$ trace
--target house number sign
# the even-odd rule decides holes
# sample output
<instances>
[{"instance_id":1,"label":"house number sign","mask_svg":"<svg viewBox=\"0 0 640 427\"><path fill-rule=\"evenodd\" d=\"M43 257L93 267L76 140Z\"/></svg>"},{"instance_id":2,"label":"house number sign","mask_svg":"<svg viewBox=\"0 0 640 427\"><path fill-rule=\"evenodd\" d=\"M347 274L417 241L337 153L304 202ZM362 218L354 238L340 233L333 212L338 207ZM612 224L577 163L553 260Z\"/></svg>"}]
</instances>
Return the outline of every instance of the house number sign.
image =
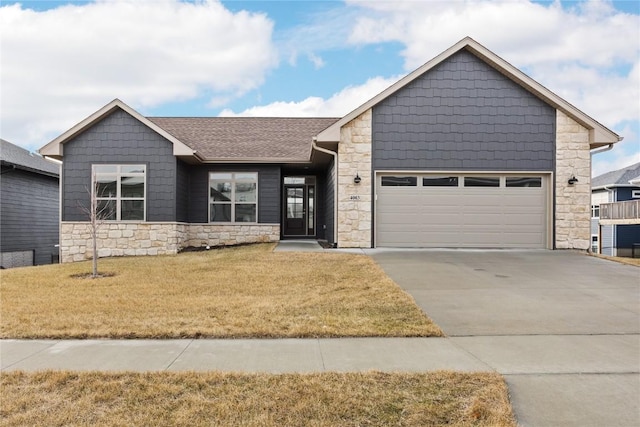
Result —
<instances>
[{"instance_id":1,"label":"house number sign","mask_svg":"<svg viewBox=\"0 0 640 427\"><path fill-rule=\"evenodd\" d=\"M351 195L350 198L350 200L360 200L360 196L358 195Z\"/></svg>"}]
</instances>

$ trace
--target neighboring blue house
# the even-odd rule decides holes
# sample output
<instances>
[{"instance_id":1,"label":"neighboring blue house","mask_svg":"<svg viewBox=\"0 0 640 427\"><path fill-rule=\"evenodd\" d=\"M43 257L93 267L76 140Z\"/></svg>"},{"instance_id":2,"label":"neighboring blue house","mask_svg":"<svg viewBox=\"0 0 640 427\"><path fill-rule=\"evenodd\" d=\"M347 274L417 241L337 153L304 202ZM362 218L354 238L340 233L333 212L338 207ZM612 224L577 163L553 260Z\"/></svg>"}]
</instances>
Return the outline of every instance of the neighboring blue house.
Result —
<instances>
[{"instance_id":1,"label":"neighboring blue house","mask_svg":"<svg viewBox=\"0 0 640 427\"><path fill-rule=\"evenodd\" d=\"M1 167L0 186L0 265L4 268L33 265L48 264L57 259L58 253L57 245L59 241L59 172L60 166L26 150L4 140L0 140L0 163Z\"/></svg>"},{"instance_id":2,"label":"neighboring blue house","mask_svg":"<svg viewBox=\"0 0 640 427\"><path fill-rule=\"evenodd\" d=\"M604 254L602 255L631 257L633 244L640 244L640 225L600 225L600 204L634 200L640 200L640 162L627 167L606 173L592 179L592 252Z\"/></svg>"},{"instance_id":3,"label":"neighboring blue house","mask_svg":"<svg viewBox=\"0 0 640 427\"><path fill-rule=\"evenodd\" d=\"M407 247L536 248L589 250L590 242L591 150L612 146L622 138L475 41L465 38L341 118L300 118L146 117L117 98L40 149L40 153L62 161L60 261L81 261L92 256L87 219L76 207L89 201L88 187L97 189L99 202L113 213L99 234L99 256L174 254L186 248L273 241L292 238L322 239L340 248Z\"/></svg>"}]
</instances>

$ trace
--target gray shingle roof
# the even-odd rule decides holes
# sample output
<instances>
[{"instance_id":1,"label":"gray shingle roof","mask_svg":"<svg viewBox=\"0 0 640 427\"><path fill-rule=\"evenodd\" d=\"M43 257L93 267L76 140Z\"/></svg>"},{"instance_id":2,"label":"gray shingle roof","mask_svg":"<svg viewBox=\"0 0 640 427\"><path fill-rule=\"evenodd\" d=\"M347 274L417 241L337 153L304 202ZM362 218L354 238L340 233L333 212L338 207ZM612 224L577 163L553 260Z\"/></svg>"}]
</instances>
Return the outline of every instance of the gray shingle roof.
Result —
<instances>
[{"instance_id":1,"label":"gray shingle roof","mask_svg":"<svg viewBox=\"0 0 640 427\"><path fill-rule=\"evenodd\" d=\"M3 164L11 165L23 169L48 175L59 176L59 165L45 159L38 154L32 153L27 150L2 139L0 139L0 159Z\"/></svg>"},{"instance_id":2,"label":"gray shingle roof","mask_svg":"<svg viewBox=\"0 0 640 427\"><path fill-rule=\"evenodd\" d=\"M629 181L640 176L640 163L637 163L630 166L614 171L607 172L592 179L592 187L612 186L619 185L629 185Z\"/></svg>"},{"instance_id":3,"label":"gray shingle roof","mask_svg":"<svg viewBox=\"0 0 640 427\"><path fill-rule=\"evenodd\" d=\"M147 118L193 149L206 160L249 160L272 161L309 161L310 157L312 137L338 120L338 118L287 118L221 117L197 118L152 117Z\"/></svg>"}]
</instances>

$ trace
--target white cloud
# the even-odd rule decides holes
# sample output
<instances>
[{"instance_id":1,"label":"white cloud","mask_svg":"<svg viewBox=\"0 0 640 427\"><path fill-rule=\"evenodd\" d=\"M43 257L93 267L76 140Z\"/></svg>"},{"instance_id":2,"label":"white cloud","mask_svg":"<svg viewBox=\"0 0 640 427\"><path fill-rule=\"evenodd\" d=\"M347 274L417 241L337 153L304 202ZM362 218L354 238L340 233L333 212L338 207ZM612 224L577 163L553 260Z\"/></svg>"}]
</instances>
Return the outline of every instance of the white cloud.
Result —
<instances>
[{"instance_id":1,"label":"white cloud","mask_svg":"<svg viewBox=\"0 0 640 427\"><path fill-rule=\"evenodd\" d=\"M307 55L309 60L313 63L315 68L317 69L321 68L325 66L325 63L323 59L319 56L313 53L310 53Z\"/></svg>"},{"instance_id":2,"label":"white cloud","mask_svg":"<svg viewBox=\"0 0 640 427\"><path fill-rule=\"evenodd\" d=\"M357 45L395 41L405 46L402 52L407 70L414 69L466 36L472 37L517 67L526 71L535 79L610 127L627 120L638 120L639 115L640 84L638 59L640 55L640 16L627 14L615 10L610 2L602 0L592 0L576 3L565 3L574 7L563 8L559 2L546 6L525 0L470 0L466 1L390 2L351 1L352 5L361 9L361 13L355 24L349 37L350 42Z\"/></svg>"},{"instance_id":3,"label":"white cloud","mask_svg":"<svg viewBox=\"0 0 640 427\"><path fill-rule=\"evenodd\" d=\"M261 85L267 71L277 64L277 53L272 40L273 23L264 15L244 12L232 13L217 1L209 0L188 3L177 0L101 0L94 3L64 6L42 12L32 11L17 4L0 7L0 22L2 41L2 64L0 79L2 85L1 112L2 137L17 144L37 148L117 96L141 110L168 102L208 96L214 106L222 99L238 96Z\"/></svg>"},{"instance_id":4,"label":"white cloud","mask_svg":"<svg viewBox=\"0 0 640 427\"><path fill-rule=\"evenodd\" d=\"M401 76L396 76L389 78L376 77L368 80L364 84L356 86L349 86L337 93L326 99L319 97L308 97L301 101L286 102L282 101L250 108L238 113L226 109L221 112L220 116L276 117L340 117L345 115L385 89L397 81Z\"/></svg>"}]
</instances>

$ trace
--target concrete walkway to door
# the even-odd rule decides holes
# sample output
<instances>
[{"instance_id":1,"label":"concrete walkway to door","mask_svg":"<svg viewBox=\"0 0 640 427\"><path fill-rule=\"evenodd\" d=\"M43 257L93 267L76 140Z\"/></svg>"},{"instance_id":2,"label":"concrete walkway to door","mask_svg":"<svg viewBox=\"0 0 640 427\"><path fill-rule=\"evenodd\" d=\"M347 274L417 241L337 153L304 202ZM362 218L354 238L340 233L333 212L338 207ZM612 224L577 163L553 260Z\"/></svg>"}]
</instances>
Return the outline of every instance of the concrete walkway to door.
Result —
<instances>
[{"instance_id":1,"label":"concrete walkway to door","mask_svg":"<svg viewBox=\"0 0 640 427\"><path fill-rule=\"evenodd\" d=\"M505 376L518 422L524 426L640 426L640 268L616 263L574 252L545 251L385 250L366 250L398 284L413 296L418 304L444 331L455 345Z\"/></svg>"}]
</instances>

